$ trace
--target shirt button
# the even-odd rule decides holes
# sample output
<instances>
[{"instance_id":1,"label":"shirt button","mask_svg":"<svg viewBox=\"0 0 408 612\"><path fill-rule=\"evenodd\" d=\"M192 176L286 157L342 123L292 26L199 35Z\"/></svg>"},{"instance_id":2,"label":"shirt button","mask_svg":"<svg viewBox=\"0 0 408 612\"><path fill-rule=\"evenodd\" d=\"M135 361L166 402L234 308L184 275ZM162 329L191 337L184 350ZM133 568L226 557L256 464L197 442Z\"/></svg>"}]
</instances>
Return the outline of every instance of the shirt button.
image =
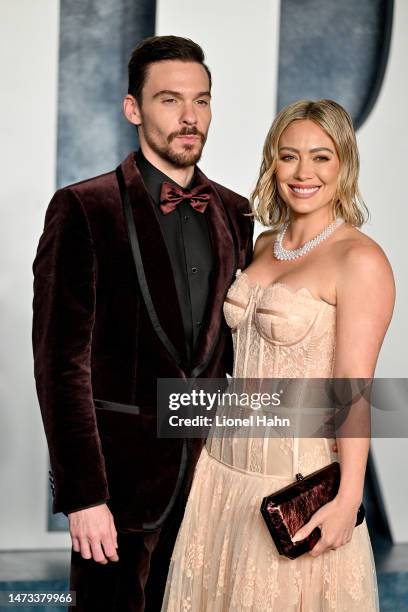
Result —
<instances>
[{"instance_id":1,"label":"shirt button","mask_svg":"<svg viewBox=\"0 0 408 612\"><path fill-rule=\"evenodd\" d=\"M187 222L189 220L189 216L187 215L186 214L183 218L184 222Z\"/></svg>"},{"instance_id":2,"label":"shirt button","mask_svg":"<svg viewBox=\"0 0 408 612\"><path fill-rule=\"evenodd\" d=\"M195 274L198 272L198 268L196 267L192 267L191 270L192 273Z\"/></svg>"},{"instance_id":3,"label":"shirt button","mask_svg":"<svg viewBox=\"0 0 408 612\"><path fill-rule=\"evenodd\" d=\"M202 323L201 321L197 321L196 324L197 327L201 327Z\"/></svg>"}]
</instances>

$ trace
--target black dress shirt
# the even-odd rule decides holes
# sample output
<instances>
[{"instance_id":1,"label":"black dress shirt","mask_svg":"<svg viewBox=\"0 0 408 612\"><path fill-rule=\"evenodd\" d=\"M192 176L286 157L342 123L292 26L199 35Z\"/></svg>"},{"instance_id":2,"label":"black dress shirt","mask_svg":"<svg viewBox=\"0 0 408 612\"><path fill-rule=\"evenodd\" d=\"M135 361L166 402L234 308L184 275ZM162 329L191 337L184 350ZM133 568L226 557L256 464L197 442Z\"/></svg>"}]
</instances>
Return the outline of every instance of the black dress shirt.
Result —
<instances>
[{"instance_id":1,"label":"black dress shirt","mask_svg":"<svg viewBox=\"0 0 408 612\"><path fill-rule=\"evenodd\" d=\"M159 207L162 182L177 184L148 161L140 149L136 154L136 162L148 192L156 206L155 207L172 266L185 334L187 358L190 362L203 324L213 268L213 254L206 213L200 213L191 206L188 200L184 200L169 214L164 215ZM184 189L189 190L197 185L197 173L195 172L191 181Z\"/></svg>"}]
</instances>

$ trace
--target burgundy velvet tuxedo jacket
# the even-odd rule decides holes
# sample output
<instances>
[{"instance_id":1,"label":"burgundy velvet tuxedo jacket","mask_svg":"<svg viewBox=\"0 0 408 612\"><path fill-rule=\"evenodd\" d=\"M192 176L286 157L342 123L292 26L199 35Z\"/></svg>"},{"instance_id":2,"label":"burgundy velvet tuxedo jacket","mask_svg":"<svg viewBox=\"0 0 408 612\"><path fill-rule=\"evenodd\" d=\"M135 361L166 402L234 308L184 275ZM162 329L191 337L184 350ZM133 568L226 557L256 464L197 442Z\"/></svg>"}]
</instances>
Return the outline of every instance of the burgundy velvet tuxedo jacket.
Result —
<instances>
[{"instance_id":1,"label":"burgundy velvet tuxedo jacket","mask_svg":"<svg viewBox=\"0 0 408 612\"><path fill-rule=\"evenodd\" d=\"M184 329L171 265L152 200L148 195L132 153L122 163L117 170L64 188L56 192L49 206L34 265L33 340L36 384L51 460L55 512L68 512L107 501L119 530L149 530L159 527L169 513L181 487L188 486L203 442L156 438L156 378L223 377L231 364L231 334L223 319L222 305L237 268L247 267L252 254L252 220L243 214L250 210L246 199L209 180L198 170L201 181L210 182L212 193L207 212L215 265L215 271L206 314L193 363L186 364L183 359L185 348Z\"/></svg>"}]
</instances>

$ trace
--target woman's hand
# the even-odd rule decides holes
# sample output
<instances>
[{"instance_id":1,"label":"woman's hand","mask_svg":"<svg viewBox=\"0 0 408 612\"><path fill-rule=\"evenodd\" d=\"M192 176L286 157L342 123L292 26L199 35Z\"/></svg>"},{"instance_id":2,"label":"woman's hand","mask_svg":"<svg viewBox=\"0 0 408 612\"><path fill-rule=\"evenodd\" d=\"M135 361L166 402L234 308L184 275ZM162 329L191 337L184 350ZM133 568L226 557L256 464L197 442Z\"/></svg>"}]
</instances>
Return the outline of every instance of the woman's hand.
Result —
<instances>
[{"instance_id":1,"label":"woman's hand","mask_svg":"<svg viewBox=\"0 0 408 612\"><path fill-rule=\"evenodd\" d=\"M292 541L294 542L302 540L310 535L315 528L319 526L321 533L321 538L310 552L311 556L316 557L326 551L336 549L350 542L356 522L357 513L360 503L351 505L350 501L341 499L338 496L320 508L302 528L293 536Z\"/></svg>"}]
</instances>

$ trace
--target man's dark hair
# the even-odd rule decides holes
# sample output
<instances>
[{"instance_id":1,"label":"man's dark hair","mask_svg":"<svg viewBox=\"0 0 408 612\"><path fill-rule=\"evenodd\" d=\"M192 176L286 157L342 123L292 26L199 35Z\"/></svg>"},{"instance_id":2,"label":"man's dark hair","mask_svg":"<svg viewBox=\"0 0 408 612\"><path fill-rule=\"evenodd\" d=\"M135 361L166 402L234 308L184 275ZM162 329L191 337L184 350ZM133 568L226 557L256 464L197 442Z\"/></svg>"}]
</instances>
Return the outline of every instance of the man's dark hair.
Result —
<instances>
[{"instance_id":1,"label":"man's dark hair","mask_svg":"<svg viewBox=\"0 0 408 612\"><path fill-rule=\"evenodd\" d=\"M134 97L140 106L142 102L142 91L146 78L149 65L155 62L167 60L176 60L188 62L196 62L202 65L206 70L209 80L209 90L211 90L212 81L211 78L211 72L204 62L205 56L201 47L196 43L189 39L176 36L153 36L143 40L136 46L131 55L128 65L128 74L129 80L128 93Z\"/></svg>"}]
</instances>

